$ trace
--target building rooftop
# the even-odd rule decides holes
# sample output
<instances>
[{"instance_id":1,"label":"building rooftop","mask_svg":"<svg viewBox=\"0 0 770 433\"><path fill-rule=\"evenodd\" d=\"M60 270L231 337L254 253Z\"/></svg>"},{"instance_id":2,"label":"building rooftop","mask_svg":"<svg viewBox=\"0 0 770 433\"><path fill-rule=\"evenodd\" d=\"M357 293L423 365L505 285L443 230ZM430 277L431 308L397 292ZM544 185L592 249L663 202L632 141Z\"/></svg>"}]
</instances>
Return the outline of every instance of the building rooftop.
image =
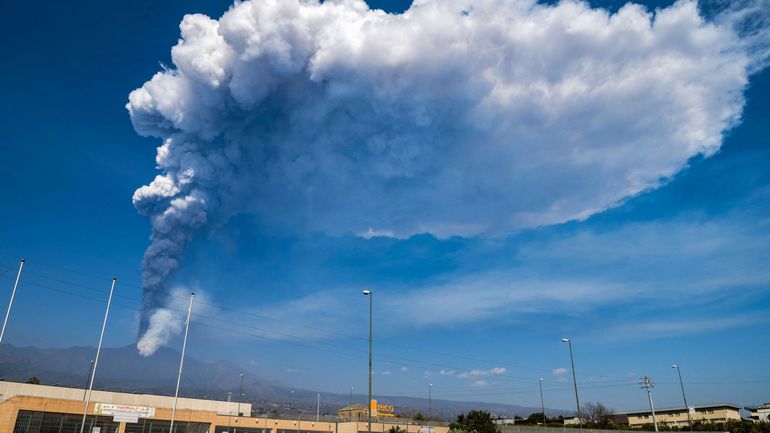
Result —
<instances>
[{"instance_id":1,"label":"building rooftop","mask_svg":"<svg viewBox=\"0 0 770 433\"><path fill-rule=\"evenodd\" d=\"M717 404L695 405L691 405L690 407L703 410L703 409L730 408L740 410L741 406L733 404L727 403L715 403ZM682 406L677 407L657 408L655 410L656 413L671 412L676 412L688 410ZM647 414L652 412L648 409L640 410L621 412L617 412L613 415L624 415Z\"/></svg>"},{"instance_id":2,"label":"building rooftop","mask_svg":"<svg viewBox=\"0 0 770 433\"><path fill-rule=\"evenodd\" d=\"M0 381L0 402L16 396L26 396L66 400L84 401L85 389L77 388ZM159 408L172 408L174 397L148 394L93 390L91 398L92 402L154 407ZM251 414L252 403L242 403L222 401L180 397L178 400L177 409L207 411L222 414L237 414L240 407L240 413Z\"/></svg>"},{"instance_id":3,"label":"building rooftop","mask_svg":"<svg viewBox=\"0 0 770 433\"><path fill-rule=\"evenodd\" d=\"M337 410L340 411L360 410L362 409L366 411L367 407L365 404L364 404L354 404L352 405L343 407Z\"/></svg>"}]
</instances>

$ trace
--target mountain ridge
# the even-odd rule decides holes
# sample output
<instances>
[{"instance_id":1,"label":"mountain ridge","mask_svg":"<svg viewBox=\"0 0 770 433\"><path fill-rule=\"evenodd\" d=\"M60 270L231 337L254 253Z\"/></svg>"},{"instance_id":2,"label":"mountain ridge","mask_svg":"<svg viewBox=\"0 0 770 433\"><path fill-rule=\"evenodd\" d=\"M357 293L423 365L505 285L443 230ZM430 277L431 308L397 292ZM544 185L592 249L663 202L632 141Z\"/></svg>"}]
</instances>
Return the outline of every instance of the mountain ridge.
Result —
<instances>
[{"instance_id":1,"label":"mountain ridge","mask_svg":"<svg viewBox=\"0 0 770 433\"><path fill-rule=\"evenodd\" d=\"M222 400L229 392L235 400L240 384L240 372L248 373L244 382L245 402L251 402L256 413L315 413L317 392L286 386L277 382L264 379L228 360L207 362L188 356L185 359L185 374L179 396ZM173 395L178 368L180 352L164 347L151 357L141 357L134 345L111 348L103 348L93 388L114 391ZM32 346L22 347L5 344L0 347L0 376L3 380L24 381L34 376L43 384L84 388L87 382L90 362L96 351L95 347L79 346L64 348L39 348ZM507 404L432 399L432 415L444 419L454 419L457 414L475 409L488 411L499 416L526 416L541 409ZM380 400L394 405L399 413L413 415L419 412L425 415L429 407L428 399L402 396L380 396ZM348 404L350 395L323 392L321 409L324 414L335 415L337 409ZM550 416L569 414L566 410L545 409ZM291 407L287 402L290 389L295 390Z\"/></svg>"}]
</instances>

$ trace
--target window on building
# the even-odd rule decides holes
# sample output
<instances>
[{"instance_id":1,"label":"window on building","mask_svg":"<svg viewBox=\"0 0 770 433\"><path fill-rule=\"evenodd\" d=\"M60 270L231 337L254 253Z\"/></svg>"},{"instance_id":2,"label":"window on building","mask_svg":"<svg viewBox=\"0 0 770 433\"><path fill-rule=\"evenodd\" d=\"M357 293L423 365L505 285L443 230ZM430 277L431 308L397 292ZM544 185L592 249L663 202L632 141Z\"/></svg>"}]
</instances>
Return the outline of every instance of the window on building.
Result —
<instances>
[{"instance_id":1,"label":"window on building","mask_svg":"<svg viewBox=\"0 0 770 433\"><path fill-rule=\"evenodd\" d=\"M215 433L271 433L271 429L257 428L251 428L227 426L217 426L215 429Z\"/></svg>"},{"instance_id":2,"label":"window on building","mask_svg":"<svg viewBox=\"0 0 770 433\"><path fill-rule=\"evenodd\" d=\"M169 433L170 425L170 421L166 421L147 419L139 419L139 423L127 423L125 431L127 433ZM209 433L210 424L205 423L201 423L182 421L175 421L174 426L174 433Z\"/></svg>"},{"instance_id":3,"label":"window on building","mask_svg":"<svg viewBox=\"0 0 770 433\"><path fill-rule=\"evenodd\" d=\"M83 415L68 414L48 412L19 410L13 432L14 433L79 433ZM112 417L101 417L87 416L84 431L90 433L117 433L119 424L112 421Z\"/></svg>"}]
</instances>

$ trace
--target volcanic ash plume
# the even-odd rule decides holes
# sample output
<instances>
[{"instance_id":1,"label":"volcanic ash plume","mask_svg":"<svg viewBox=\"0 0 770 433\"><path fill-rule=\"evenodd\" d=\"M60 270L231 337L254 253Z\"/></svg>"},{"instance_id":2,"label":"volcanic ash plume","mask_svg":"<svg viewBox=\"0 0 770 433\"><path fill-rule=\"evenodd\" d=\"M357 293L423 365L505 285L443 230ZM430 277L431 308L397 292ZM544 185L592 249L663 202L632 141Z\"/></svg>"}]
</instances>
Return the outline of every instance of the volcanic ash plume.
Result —
<instances>
[{"instance_id":1,"label":"volcanic ash plume","mask_svg":"<svg viewBox=\"0 0 770 433\"><path fill-rule=\"evenodd\" d=\"M626 5L614 14L569 0L550 6L524 0L419 0L404 14L390 15L353 0L324 1L262 0L238 2L218 20L201 15L188 15L182 20L180 41L172 50L173 67L163 70L130 95L127 107L139 134L163 138L156 161L161 174L134 194L134 206L152 221L152 241L143 260L144 309L142 317L143 350L147 356L179 331L176 322L165 319L163 291L179 266L191 238L205 226L221 223L236 213L250 212L266 222L337 234L406 237L419 232L440 236L494 234L588 217L644 190L659 186L687 164L690 157L712 155L721 147L723 133L739 121L749 75L763 67L767 58L767 28L752 26L763 2L745 2L714 18L702 18L694 1L681 1L654 14L637 5Z\"/></svg>"}]
</instances>

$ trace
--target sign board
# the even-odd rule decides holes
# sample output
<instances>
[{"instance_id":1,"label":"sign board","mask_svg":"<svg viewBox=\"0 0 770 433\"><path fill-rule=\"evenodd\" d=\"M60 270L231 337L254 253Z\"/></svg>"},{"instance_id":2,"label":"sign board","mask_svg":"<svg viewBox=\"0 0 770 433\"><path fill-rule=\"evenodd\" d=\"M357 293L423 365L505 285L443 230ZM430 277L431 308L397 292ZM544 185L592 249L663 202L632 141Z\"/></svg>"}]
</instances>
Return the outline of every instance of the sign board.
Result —
<instances>
[{"instance_id":1,"label":"sign board","mask_svg":"<svg viewBox=\"0 0 770 433\"><path fill-rule=\"evenodd\" d=\"M114 411L113 418L113 422L137 423L139 417L137 412Z\"/></svg>"},{"instance_id":2,"label":"sign board","mask_svg":"<svg viewBox=\"0 0 770 433\"><path fill-rule=\"evenodd\" d=\"M690 415L694 415L696 411L695 412L695 407L690 407L689 406L688 411Z\"/></svg>"},{"instance_id":3,"label":"sign board","mask_svg":"<svg viewBox=\"0 0 770 433\"><path fill-rule=\"evenodd\" d=\"M370 408L372 416L390 417L394 416L394 406L390 405L378 404L377 400L372 399L370 403Z\"/></svg>"},{"instance_id":4,"label":"sign board","mask_svg":"<svg viewBox=\"0 0 770 433\"><path fill-rule=\"evenodd\" d=\"M431 426L421 426L420 428L420 432L423 433L434 433L435 431L435 427Z\"/></svg>"},{"instance_id":5,"label":"sign board","mask_svg":"<svg viewBox=\"0 0 770 433\"><path fill-rule=\"evenodd\" d=\"M155 415L155 407L149 407L127 405L114 404L96 403L94 409L94 415L113 416L122 416L126 417L130 414L135 415L136 418L153 418Z\"/></svg>"},{"instance_id":6,"label":"sign board","mask_svg":"<svg viewBox=\"0 0 770 433\"><path fill-rule=\"evenodd\" d=\"M101 429L101 427L93 427L92 429L92 433L100 433Z\"/></svg>"}]
</instances>

